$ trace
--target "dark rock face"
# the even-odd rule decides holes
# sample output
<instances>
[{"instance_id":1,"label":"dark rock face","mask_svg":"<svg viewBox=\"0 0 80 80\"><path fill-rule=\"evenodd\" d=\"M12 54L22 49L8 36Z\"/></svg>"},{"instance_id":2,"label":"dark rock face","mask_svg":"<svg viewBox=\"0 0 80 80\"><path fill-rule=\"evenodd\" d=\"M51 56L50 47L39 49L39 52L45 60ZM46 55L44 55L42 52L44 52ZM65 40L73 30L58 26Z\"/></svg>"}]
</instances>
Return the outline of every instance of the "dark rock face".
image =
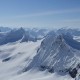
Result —
<instances>
[{"instance_id":1,"label":"dark rock face","mask_svg":"<svg viewBox=\"0 0 80 80\"><path fill-rule=\"evenodd\" d=\"M48 70L48 72L53 73L54 72L54 68L53 67L51 68L48 66L40 66L40 68L39 68L41 71Z\"/></svg>"},{"instance_id":2,"label":"dark rock face","mask_svg":"<svg viewBox=\"0 0 80 80\"><path fill-rule=\"evenodd\" d=\"M40 69L42 71L46 70L46 66L40 66L39 70Z\"/></svg>"},{"instance_id":3,"label":"dark rock face","mask_svg":"<svg viewBox=\"0 0 80 80\"><path fill-rule=\"evenodd\" d=\"M1 61L4 62L9 61L11 58L12 57L9 57L3 60Z\"/></svg>"},{"instance_id":4,"label":"dark rock face","mask_svg":"<svg viewBox=\"0 0 80 80\"><path fill-rule=\"evenodd\" d=\"M24 72L28 71L26 67L20 72Z\"/></svg>"},{"instance_id":5,"label":"dark rock face","mask_svg":"<svg viewBox=\"0 0 80 80\"><path fill-rule=\"evenodd\" d=\"M54 73L54 68L50 68L48 71L51 73Z\"/></svg>"},{"instance_id":6,"label":"dark rock face","mask_svg":"<svg viewBox=\"0 0 80 80\"><path fill-rule=\"evenodd\" d=\"M80 62L77 66L78 70L80 67Z\"/></svg>"},{"instance_id":7,"label":"dark rock face","mask_svg":"<svg viewBox=\"0 0 80 80\"><path fill-rule=\"evenodd\" d=\"M69 73L72 78L75 78L77 73L77 69L75 68L71 70L70 69Z\"/></svg>"}]
</instances>

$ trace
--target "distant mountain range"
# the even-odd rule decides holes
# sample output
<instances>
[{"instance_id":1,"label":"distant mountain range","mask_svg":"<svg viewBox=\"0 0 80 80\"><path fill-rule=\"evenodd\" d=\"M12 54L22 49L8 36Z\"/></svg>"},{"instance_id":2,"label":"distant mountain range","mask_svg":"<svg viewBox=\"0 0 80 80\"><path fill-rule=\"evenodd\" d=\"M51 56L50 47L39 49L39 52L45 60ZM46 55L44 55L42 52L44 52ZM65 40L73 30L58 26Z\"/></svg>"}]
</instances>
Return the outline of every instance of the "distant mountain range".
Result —
<instances>
[{"instance_id":1,"label":"distant mountain range","mask_svg":"<svg viewBox=\"0 0 80 80\"><path fill-rule=\"evenodd\" d=\"M19 41L20 39L20 42L24 42L33 41L34 42L38 40L43 38L45 35L46 37L46 35L49 31L46 29L26 29L22 28L16 29L9 29L4 27L4 31L1 31L0 36L0 45L12 42ZM3 27L0 28L3 29Z\"/></svg>"}]
</instances>

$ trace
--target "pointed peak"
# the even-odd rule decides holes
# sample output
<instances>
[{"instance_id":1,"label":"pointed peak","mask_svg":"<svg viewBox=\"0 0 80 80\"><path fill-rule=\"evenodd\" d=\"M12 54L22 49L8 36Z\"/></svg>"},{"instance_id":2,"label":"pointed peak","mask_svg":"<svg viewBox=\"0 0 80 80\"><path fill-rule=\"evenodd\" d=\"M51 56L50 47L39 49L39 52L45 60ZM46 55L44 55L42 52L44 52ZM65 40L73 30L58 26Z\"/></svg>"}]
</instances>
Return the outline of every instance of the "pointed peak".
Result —
<instances>
[{"instance_id":1,"label":"pointed peak","mask_svg":"<svg viewBox=\"0 0 80 80\"><path fill-rule=\"evenodd\" d=\"M25 29L21 27L22 28L20 28L17 30L24 31L25 31Z\"/></svg>"}]
</instances>

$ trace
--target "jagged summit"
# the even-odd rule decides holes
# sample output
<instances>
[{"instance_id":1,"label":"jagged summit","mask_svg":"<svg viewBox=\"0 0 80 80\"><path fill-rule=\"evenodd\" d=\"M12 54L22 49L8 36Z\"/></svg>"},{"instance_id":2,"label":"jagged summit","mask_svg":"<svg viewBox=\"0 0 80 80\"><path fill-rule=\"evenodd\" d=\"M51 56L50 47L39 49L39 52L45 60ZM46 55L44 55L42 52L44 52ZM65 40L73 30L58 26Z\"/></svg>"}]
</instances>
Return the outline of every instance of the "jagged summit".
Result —
<instances>
[{"instance_id":1,"label":"jagged summit","mask_svg":"<svg viewBox=\"0 0 80 80\"><path fill-rule=\"evenodd\" d=\"M32 69L36 68L44 70L42 69L46 70L45 69L51 70L49 69L54 69L54 71L60 72L58 71L63 70L76 67L79 63L80 60L76 57L79 56L80 56L80 51L79 51L75 49L74 49L66 43L64 37L63 39L63 35L59 35L55 36L56 35L50 35L54 33L52 31L49 35L48 33L48 37L47 35L46 37L42 42L40 48L38 49L38 53L37 54L33 59L33 60L30 64L27 69L28 70L34 68Z\"/></svg>"}]
</instances>

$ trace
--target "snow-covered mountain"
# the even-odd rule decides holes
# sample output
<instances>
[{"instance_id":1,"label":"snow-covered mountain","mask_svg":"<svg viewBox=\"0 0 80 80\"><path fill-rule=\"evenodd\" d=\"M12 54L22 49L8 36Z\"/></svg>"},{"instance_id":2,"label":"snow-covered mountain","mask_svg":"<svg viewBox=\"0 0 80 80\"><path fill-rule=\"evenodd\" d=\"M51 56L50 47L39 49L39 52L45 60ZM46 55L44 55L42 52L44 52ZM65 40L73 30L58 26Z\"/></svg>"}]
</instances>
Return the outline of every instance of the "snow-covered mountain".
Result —
<instances>
[{"instance_id":1,"label":"snow-covered mountain","mask_svg":"<svg viewBox=\"0 0 80 80\"><path fill-rule=\"evenodd\" d=\"M46 34L51 30L45 29L38 29L36 28L30 29L29 28L24 30L29 31L29 34L32 36L36 37L38 39L42 39L45 35L46 37Z\"/></svg>"},{"instance_id":2,"label":"snow-covered mountain","mask_svg":"<svg viewBox=\"0 0 80 80\"><path fill-rule=\"evenodd\" d=\"M37 52L38 52L36 56L34 58L30 65L28 66L27 70L33 68L37 68L42 70L46 70L46 69L50 72L55 72L64 71L65 73L65 70L70 70L68 69L73 68L77 67L77 66L80 62L80 58L79 60L80 55L80 51L71 47L71 46L67 44L63 36L64 35L55 35L53 31L53 35L52 36L52 31L50 34L46 36L46 37L42 42L40 47Z\"/></svg>"},{"instance_id":3,"label":"snow-covered mountain","mask_svg":"<svg viewBox=\"0 0 80 80\"><path fill-rule=\"evenodd\" d=\"M44 29L40 29L40 30L33 28L35 29L26 29L20 28L18 29L14 29L8 32L1 32L0 35L0 74L0 80L76 80L74 79L79 80L80 78L79 79L80 69L80 42L77 42L74 38L75 35L73 35L67 31L68 32L62 32L64 33L57 31L50 31L50 32Z\"/></svg>"},{"instance_id":4,"label":"snow-covered mountain","mask_svg":"<svg viewBox=\"0 0 80 80\"><path fill-rule=\"evenodd\" d=\"M80 36L80 29L74 28L76 29L66 28L68 29L64 28L60 28L62 29L58 29L57 32L57 33L62 34L67 34L68 33L72 35L73 36Z\"/></svg>"},{"instance_id":5,"label":"snow-covered mountain","mask_svg":"<svg viewBox=\"0 0 80 80\"><path fill-rule=\"evenodd\" d=\"M46 29L42 29L38 30L30 29L25 30L24 28L20 28L18 29L12 29L11 31L2 33L1 31L0 36L0 45L6 44L7 43L14 42L18 41L23 42L33 41L34 42L38 40L43 38L48 32ZM4 34L5 34L5 35L4 36Z\"/></svg>"}]
</instances>

